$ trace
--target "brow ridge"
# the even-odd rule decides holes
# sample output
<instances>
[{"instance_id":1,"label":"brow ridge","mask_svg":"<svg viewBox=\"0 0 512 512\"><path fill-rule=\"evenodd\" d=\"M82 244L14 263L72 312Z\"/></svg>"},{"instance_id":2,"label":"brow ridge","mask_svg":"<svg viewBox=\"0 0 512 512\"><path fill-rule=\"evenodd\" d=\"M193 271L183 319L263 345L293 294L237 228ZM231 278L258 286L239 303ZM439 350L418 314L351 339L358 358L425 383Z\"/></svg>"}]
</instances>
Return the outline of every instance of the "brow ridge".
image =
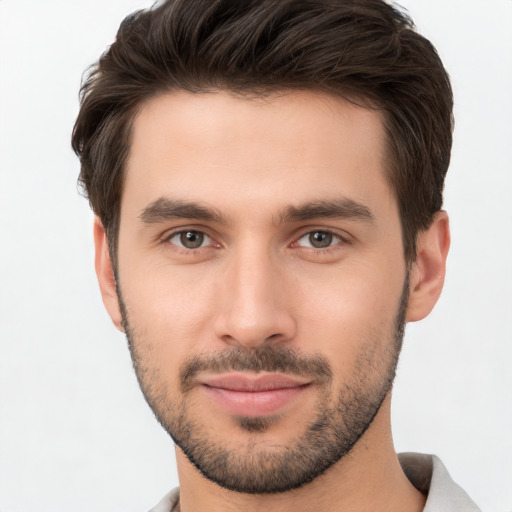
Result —
<instances>
[{"instance_id":1,"label":"brow ridge","mask_svg":"<svg viewBox=\"0 0 512 512\"><path fill-rule=\"evenodd\" d=\"M374 220L374 216L368 207L358 202L348 198L340 198L332 200L313 201L299 206L288 206L278 215L278 223L293 222L312 220L319 218L329 218L357 220L370 222Z\"/></svg>"},{"instance_id":2,"label":"brow ridge","mask_svg":"<svg viewBox=\"0 0 512 512\"><path fill-rule=\"evenodd\" d=\"M349 198L338 198L340 199L313 201L297 206L286 206L277 216L277 225L289 222L297 222L324 218L351 219L363 221L374 221L374 216L368 207ZM198 203L164 197L160 197L141 210L139 217L144 224L154 224L174 219L182 218L229 224L229 219L219 209L203 206Z\"/></svg>"},{"instance_id":3,"label":"brow ridge","mask_svg":"<svg viewBox=\"0 0 512 512\"><path fill-rule=\"evenodd\" d=\"M196 203L177 199L173 199L165 197L160 197L141 210L139 217L144 224L153 224L163 222L169 220L182 218L222 223L227 224L228 220L223 213L216 209L200 205Z\"/></svg>"}]
</instances>

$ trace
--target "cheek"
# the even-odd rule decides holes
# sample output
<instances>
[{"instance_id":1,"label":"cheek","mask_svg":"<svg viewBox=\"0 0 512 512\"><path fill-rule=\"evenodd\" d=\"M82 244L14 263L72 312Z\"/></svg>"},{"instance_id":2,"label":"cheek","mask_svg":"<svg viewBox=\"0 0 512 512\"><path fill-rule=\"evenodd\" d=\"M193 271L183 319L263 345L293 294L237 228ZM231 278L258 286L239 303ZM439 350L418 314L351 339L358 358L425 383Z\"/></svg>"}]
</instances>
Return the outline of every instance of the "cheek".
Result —
<instances>
[{"instance_id":1,"label":"cheek","mask_svg":"<svg viewBox=\"0 0 512 512\"><path fill-rule=\"evenodd\" d=\"M171 369L177 368L181 362L192 353L206 349L211 336L210 324L216 299L217 287L213 280L198 269L191 271L170 266L166 268L151 268L142 273L137 270L126 268L121 277L122 294L127 310L134 343L140 345L140 351L147 360L151 359L154 365ZM128 276L143 275L143 278L132 279ZM169 370L169 375L176 373Z\"/></svg>"},{"instance_id":2,"label":"cheek","mask_svg":"<svg viewBox=\"0 0 512 512\"><path fill-rule=\"evenodd\" d=\"M385 272L370 266L342 270L334 270L320 280L315 276L303 282L300 293L295 294L299 299L301 313L300 334L304 346L309 345L308 350L317 351L345 369L354 365L357 354L378 343L390 343L394 333L394 325L403 285L400 273Z\"/></svg>"}]
</instances>

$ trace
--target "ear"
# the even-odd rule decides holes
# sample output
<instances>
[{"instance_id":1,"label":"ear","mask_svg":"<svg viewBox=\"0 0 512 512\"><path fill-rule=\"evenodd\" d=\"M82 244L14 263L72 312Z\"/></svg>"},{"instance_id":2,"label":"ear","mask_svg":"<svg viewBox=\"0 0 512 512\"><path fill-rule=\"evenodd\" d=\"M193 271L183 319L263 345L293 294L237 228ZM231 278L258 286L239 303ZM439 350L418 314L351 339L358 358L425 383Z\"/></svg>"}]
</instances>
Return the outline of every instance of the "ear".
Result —
<instances>
[{"instance_id":1,"label":"ear","mask_svg":"<svg viewBox=\"0 0 512 512\"><path fill-rule=\"evenodd\" d=\"M95 259L95 269L103 301L108 313L117 329L124 332L117 293L116 292L116 283L112 264L108 248L107 238L105 229L99 218L95 216L94 227Z\"/></svg>"},{"instance_id":2,"label":"ear","mask_svg":"<svg viewBox=\"0 0 512 512\"><path fill-rule=\"evenodd\" d=\"M407 321L411 322L421 320L431 312L441 293L444 282L447 256L450 244L449 220L446 211L440 211L435 216L431 226L426 230L419 233L417 241L417 253L416 260L411 269L410 278L410 294L406 317Z\"/></svg>"}]
</instances>

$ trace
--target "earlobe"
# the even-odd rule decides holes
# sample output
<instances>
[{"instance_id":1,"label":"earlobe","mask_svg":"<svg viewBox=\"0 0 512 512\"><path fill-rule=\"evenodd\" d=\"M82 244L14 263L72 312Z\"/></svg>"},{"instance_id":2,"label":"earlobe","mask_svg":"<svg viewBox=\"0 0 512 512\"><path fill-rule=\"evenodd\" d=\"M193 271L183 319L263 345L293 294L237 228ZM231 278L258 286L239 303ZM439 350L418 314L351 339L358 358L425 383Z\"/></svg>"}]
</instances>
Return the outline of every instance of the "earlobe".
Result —
<instances>
[{"instance_id":1,"label":"earlobe","mask_svg":"<svg viewBox=\"0 0 512 512\"><path fill-rule=\"evenodd\" d=\"M95 269L103 301L108 313L117 329L124 332L122 320L122 316L120 312L119 302L116 290L116 283L112 264L108 248L107 238L105 230L99 218L95 216L94 227L95 259Z\"/></svg>"},{"instance_id":2,"label":"earlobe","mask_svg":"<svg viewBox=\"0 0 512 512\"><path fill-rule=\"evenodd\" d=\"M416 260L411 269L410 278L410 293L406 319L410 322L421 320L431 312L441 293L444 282L447 256L450 244L449 220L446 211L441 211L436 214L430 227L426 230L419 233L417 241L417 253Z\"/></svg>"}]
</instances>

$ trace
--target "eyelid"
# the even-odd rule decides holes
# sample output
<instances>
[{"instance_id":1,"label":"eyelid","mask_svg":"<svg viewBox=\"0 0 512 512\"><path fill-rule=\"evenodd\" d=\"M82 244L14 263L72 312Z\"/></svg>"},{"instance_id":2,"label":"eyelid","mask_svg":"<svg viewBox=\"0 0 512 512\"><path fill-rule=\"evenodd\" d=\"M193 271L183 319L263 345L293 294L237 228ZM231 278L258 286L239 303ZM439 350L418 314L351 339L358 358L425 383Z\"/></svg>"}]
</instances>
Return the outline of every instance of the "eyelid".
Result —
<instances>
[{"instance_id":1,"label":"eyelid","mask_svg":"<svg viewBox=\"0 0 512 512\"><path fill-rule=\"evenodd\" d=\"M339 243L346 244L352 244L354 241L353 237L345 231L329 227L311 227L307 226L309 227L301 229L294 237L294 240L291 245L293 247L302 247L315 250L324 252L329 249L336 247ZM310 234L315 232L322 232L330 234L339 239L340 241L332 245L325 248L320 248L310 247L298 245L299 240Z\"/></svg>"},{"instance_id":2,"label":"eyelid","mask_svg":"<svg viewBox=\"0 0 512 512\"><path fill-rule=\"evenodd\" d=\"M186 250L188 252L196 251L202 249L208 248L208 247L213 245L220 246L213 235L208 230L203 227L191 225L186 225L184 226L179 226L165 231L165 232L158 236L158 242L165 244L170 244L180 249ZM203 245L195 249L190 249L178 244L170 242L171 238L189 231L193 231L201 234L210 241L207 245Z\"/></svg>"},{"instance_id":3,"label":"eyelid","mask_svg":"<svg viewBox=\"0 0 512 512\"><path fill-rule=\"evenodd\" d=\"M212 241L211 237L210 237L205 233L200 232L196 230L186 230L182 231L179 231L172 234L167 238L167 241L172 244L177 246L181 249L191 250L195 250L204 248L210 245ZM180 240L181 234L191 232L197 233L203 236L202 244L200 246L192 248L186 247L181 242L175 243L177 242L171 242L172 239Z\"/></svg>"},{"instance_id":4,"label":"eyelid","mask_svg":"<svg viewBox=\"0 0 512 512\"><path fill-rule=\"evenodd\" d=\"M316 226L306 226L296 231L293 236L292 241L289 247L301 247L317 251L325 252L336 247L338 244L352 244L354 240L353 236L346 231L330 227ZM165 231L161 234L157 236L156 241L163 244L168 244L173 237L188 231L194 231L202 234L211 241L207 244L195 249L186 248L178 244L173 243L171 244L179 249L183 249L189 252L207 248L210 246L219 247L223 246L217 239L219 237L212 233L211 230L203 226L191 225L180 225ZM329 233L340 240L327 248L321 248L309 247L298 245L300 239L314 232L322 232Z\"/></svg>"},{"instance_id":5,"label":"eyelid","mask_svg":"<svg viewBox=\"0 0 512 512\"><path fill-rule=\"evenodd\" d=\"M317 230L309 233L307 233L299 238L296 243L299 244L300 240L306 239L310 237L312 233L317 233L321 232L332 236L331 244L324 247L316 247L310 243L305 245L296 245L299 247L304 247L309 249L320 250L326 251L324 250L330 249L334 247L343 241L338 235L331 233Z\"/></svg>"}]
</instances>

